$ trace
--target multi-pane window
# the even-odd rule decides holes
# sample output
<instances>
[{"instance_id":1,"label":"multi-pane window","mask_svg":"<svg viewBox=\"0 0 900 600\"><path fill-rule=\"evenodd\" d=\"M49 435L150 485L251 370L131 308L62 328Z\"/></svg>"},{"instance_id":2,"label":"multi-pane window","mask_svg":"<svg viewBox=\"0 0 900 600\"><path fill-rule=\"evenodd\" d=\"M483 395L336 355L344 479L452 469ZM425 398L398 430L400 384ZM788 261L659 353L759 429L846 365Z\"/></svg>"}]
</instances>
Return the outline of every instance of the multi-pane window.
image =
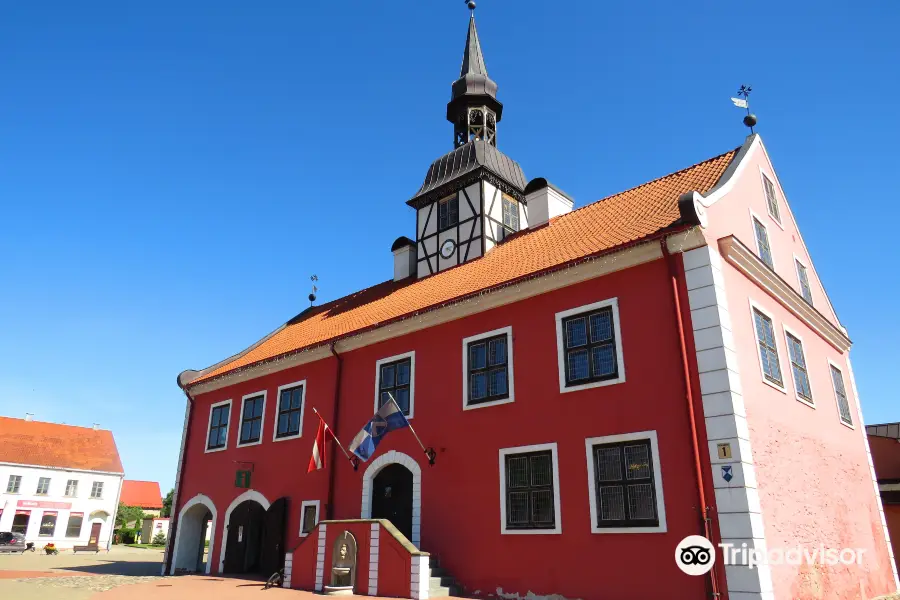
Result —
<instances>
[{"instance_id":1,"label":"multi-pane window","mask_svg":"<svg viewBox=\"0 0 900 600\"><path fill-rule=\"evenodd\" d=\"M786 335L789 357L791 364L794 382L797 395L810 403L814 402L813 401L810 383L801 340L788 332Z\"/></svg>"},{"instance_id":2,"label":"multi-pane window","mask_svg":"<svg viewBox=\"0 0 900 600\"><path fill-rule=\"evenodd\" d=\"M811 305L813 304L811 289L808 276L808 271L806 267L798 261L795 261L797 270L798 279L801 291L801 294L805 301Z\"/></svg>"},{"instance_id":3,"label":"multi-pane window","mask_svg":"<svg viewBox=\"0 0 900 600\"><path fill-rule=\"evenodd\" d=\"M519 206L517 201L503 194L502 201L502 219L504 227L510 232L517 232L519 229Z\"/></svg>"},{"instance_id":4,"label":"multi-pane window","mask_svg":"<svg viewBox=\"0 0 900 600\"><path fill-rule=\"evenodd\" d=\"M846 391L843 378L842 373L837 367L831 364L830 368L833 385L839 411L841 421L848 425L852 425L853 423Z\"/></svg>"},{"instance_id":5,"label":"multi-pane window","mask_svg":"<svg viewBox=\"0 0 900 600\"><path fill-rule=\"evenodd\" d=\"M304 536L313 530L317 524L318 520L318 504L312 503L303 503L302 514L301 535Z\"/></svg>"},{"instance_id":6,"label":"multi-pane window","mask_svg":"<svg viewBox=\"0 0 900 600\"><path fill-rule=\"evenodd\" d=\"M457 225L458 221L458 197L455 193L454 195L439 201L438 206L438 229L442 231L449 228Z\"/></svg>"},{"instance_id":7,"label":"multi-pane window","mask_svg":"<svg viewBox=\"0 0 900 600\"><path fill-rule=\"evenodd\" d=\"M505 459L506 495L506 529L552 529L556 528L552 450L517 454L506 454Z\"/></svg>"},{"instance_id":8,"label":"multi-pane window","mask_svg":"<svg viewBox=\"0 0 900 600\"><path fill-rule=\"evenodd\" d=\"M765 379L779 386L783 386L783 381L778 356L772 319L754 307L753 314L763 373Z\"/></svg>"},{"instance_id":9,"label":"multi-pane window","mask_svg":"<svg viewBox=\"0 0 900 600\"><path fill-rule=\"evenodd\" d=\"M562 321L563 328L565 360L565 386L577 385L592 382L618 378L618 367L613 312L613 308L608 306L601 309L569 317Z\"/></svg>"},{"instance_id":10,"label":"multi-pane window","mask_svg":"<svg viewBox=\"0 0 900 600\"><path fill-rule=\"evenodd\" d=\"M225 448L227 441L228 425L230 413L230 404L223 404L218 406L214 406L211 410L207 449L210 450Z\"/></svg>"},{"instance_id":11,"label":"multi-pane window","mask_svg":"<svg viewBox=\"0 0 900 600\"><path fill-rule=\"evenodd\" d=\"M596 511L596 528L618 527L657 527L659 522L652 456L651 440L635 440L624 442L594 445L592 448L593 458Z\"/></svg>"},{"instance_id":12,"label":"multi-pane window","mask_svg":"<svg viewBox=\"0 0 900 600\"><path fill-rule=\"evenodd\" d=\"M379 372L379 407L384 406L392 396L406 417L410 415L410 394L412 366L410 357L395 361L381 364Z\"/></svg>"},{"instance_id":13,"label":"multi-pane window","mask_svg":"<svg viewBox=\"0 0 900 600\"><path fill-rule=\"evenodd\" d=\"M77 494L78 480L68 480L66 485L65 496L68 497L75 497Z\"/></svg>"},{"instance_id":14,"label":"multi-pane window","mask_svg":"<svg viewBox=\"0 0 900 600\"><path fill-rule=\"evenodd\" d=\"M38 495L45 495L49 492L50 478L48 477L39 477L38 483L35 494Z\"/></svg>"},{"instance_id":15,"label":"multi-pane window","mask_svg":"<svg viewBox=\"0 0 900 600\"><path fill-rule=\"evenodd\" d=\"M508 344L508 335L504 333L499 335L474 341L469 343L467 349L468 389L467 404L471 405L505 399L509 397Z\"/></svg>"},{"instance_id":16,"label":"multi-pane window","mask_svg":"<svg viewBox=\"0 0 900 600\"><path fill-rule=\"evenodd\" d=\"M769 214L778 222L781 223L778 201L774 184L766 175L763 175L763 182L768 210Z\"/></svg>"},{"instance_id":17,"label":"multi-pane window","mask_svg":"<svg viewBox=\"0 0 900 600\"><path fill-rule=\"evenodd\" d=\"M23 514L15 514L13 519L13 523L11 527L11 532L25 534L27 530L29 524L30 518L30 513L25 513Z\"/></svg>"},{"instance_id":18,"label":"multi-pane window","mask_svg":"<svg viewBox=\"0 0 900 600\"><path fill-rule=\"evenodd\" d=\"M14 494L19 493L21 484L21 475L10 475L9 478L6 492Z\"/></svg>"},{"instance_id":19,"label":"multi-pane window","mask_svg":"<svg viewBox=\"0 0 900 600\"><path fill-rule=\"evenodd\" d=\"M260 395L244 399L242 412L239 444L245 444L260 442L265 395Z\"/></svg>"},{"instance_id":20,"label":"multi-pane window","mask_svg":"<svg viewBox=\"0 0 900 600\"><path fill-rule=\"evenodd\" d=\"M56 512L48 513L46 512L42 514L39 530L39 536L48 537L52 537L55 531L57 516Z\"/></svg>"},{"instance_id":21,"label":"multi-pane window","mask_svg":"<svg viewBox=\"0 0 900 600\"><path fill-rule=\"evenodd\" d=\"M754 217L753 222L759 257L769 268L774 269L774 262L769 241L767 229L758 219Z\"/></svg>"},{"instance_id":22,"label":"multi-pane window","mask_svg":"<svg viewBox=\"0 0 900 600\"><path fill-rule=\"evenodd\" d=\"M92 487L90 495L90 498L94 499L98 499L102 498L104 483L96 481L92 483Z\"/></svg>"},{"instance_id":23,"label":"multi-pane window","mask_svg":"<svg viewBox=\"0 0 900 600\"><path fill-rule=\"evenodd\" d=\"M302 406L304 387L302 384L291 388L281 390L279 398L277 421L276 438L290 437L299 435L301 427Z\"/></svg>"},{"instance_id":24,"label":"multi-pane window","mask_svg":"<svg viewBox=\"0 0 900 600\"><path fill-rule=\"evenodd\" d=\"M83 521L83 515L74 513L69 516L66 529L65 537L70 538L76 538L80 537Z\"/></svg>"}]
</instances>

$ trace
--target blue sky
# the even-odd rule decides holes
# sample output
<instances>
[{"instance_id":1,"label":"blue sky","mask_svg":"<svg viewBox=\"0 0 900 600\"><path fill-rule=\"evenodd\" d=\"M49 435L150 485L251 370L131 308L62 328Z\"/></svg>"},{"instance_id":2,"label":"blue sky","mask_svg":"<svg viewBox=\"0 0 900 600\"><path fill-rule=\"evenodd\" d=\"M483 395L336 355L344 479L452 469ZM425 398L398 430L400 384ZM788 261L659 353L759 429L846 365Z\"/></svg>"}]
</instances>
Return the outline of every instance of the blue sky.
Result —
<instances>
[{"instance_id":1,"label":"blue sky","mask_svg":"<svg viewBox=\"0 0 900 600\"><path fill-rule=\"evenodd\" d=\"M413 235L414 215L406 205L433 159L452 148L452 130L443 113L460 64L468 16L462 0L272 2L7 2L0 11L0 406L0 414L112 428L129 478L160 481L165 491L174 479L185 402L174 381L181 369L205 367L245 347L306 307L310 273L319 275L320 300L332 299L391 277L390 244L399 235ZM747 133L729 99L741 83L753 84L753 111L819 272L854 343L854 365L867 422L900 421L893 380L899 363L898 277L882 273L882 265L898 258L897 117L900 6L896 2L817 3L814 10L782 2L601 2L481 0L477 20L489 70L505 106L498 146L522 164L527 177L544 176L572 194L579 206L738 146Z\"/></svg>"}]
</instances>

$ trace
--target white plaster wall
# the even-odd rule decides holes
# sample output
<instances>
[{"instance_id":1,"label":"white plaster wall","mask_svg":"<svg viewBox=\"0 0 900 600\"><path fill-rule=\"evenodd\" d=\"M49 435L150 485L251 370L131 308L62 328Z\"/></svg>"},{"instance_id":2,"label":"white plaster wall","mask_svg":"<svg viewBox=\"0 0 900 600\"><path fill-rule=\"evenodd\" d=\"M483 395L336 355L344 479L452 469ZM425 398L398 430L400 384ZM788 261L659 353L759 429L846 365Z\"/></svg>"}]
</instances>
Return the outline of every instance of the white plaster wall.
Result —
<instances>
[{"instance_id":1,"label":"white plaster wall","mask_svg":"<svg viewBox=\"0 0 900 600\"><path fill-rule=\"evenodd\" d=\"M113 529L113 522L117 507L123 475L16 465L2 462L0 471L0 531L11 531L16 510L29 510L31 514L25 539L39 547L51 542L61 549L69 549L76 545L85 545L90 535L91 523L99 522L103 524L98 542L101 548L109 548ZM85 514L79 538L64 537L69 517L72 512ZM45 511L53 511L57 513L56 528L52 536L39 536L40 522ZM69 503L70 508L40 508L18 507L20 501ZM18 475L22 477L19 493L13 494L6 493L10 475ZM40 477L50 477L50 486L46 495L35 495ZM102 499L90 499L90 493L95 481L104 482ZM78 487L75 497L65 497L67 480L78 480ZM108 517L90 517L99 511L107 512Z\"/></svg>"}]
</instances>

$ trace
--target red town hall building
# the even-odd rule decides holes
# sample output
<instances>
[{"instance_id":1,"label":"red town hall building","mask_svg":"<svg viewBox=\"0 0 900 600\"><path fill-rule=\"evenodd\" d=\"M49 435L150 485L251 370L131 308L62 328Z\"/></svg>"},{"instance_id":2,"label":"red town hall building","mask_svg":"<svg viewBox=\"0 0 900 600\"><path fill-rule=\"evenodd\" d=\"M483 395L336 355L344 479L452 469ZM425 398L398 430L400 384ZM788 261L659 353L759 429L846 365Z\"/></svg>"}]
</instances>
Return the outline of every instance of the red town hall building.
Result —
<instances>
[{"instance_id":1,"label":"red town hall building","mask_svg":"<svg viewBox=\"0 0 900 600\"><path fill-rule=\"evenodd\" d=\"M356 594L421 598L453 594L510 599L530 597L633 600L659 598L754 600L871 597L897 590L897 574L875 481L849 356L850 341L828 300L760 136L752 135L738 148L576 210L565 192L541 178L527 180L520 166L497 149L497 130L503 112L471 18L460 77L454 82L446 116L454 128L454 150L432 162L420 190L406 203L416 211L414 240L402 236L393 244L394 279L306 310L252 346L208 368L178 376L188 400L165 572L256 573L266 576L284 567L284 587L303 589L351 588ZM849 548L863 550L862 564L726 564L721 555L708 575L687 576L674 561L676 545L689 534L750 549ZM407 430L387 435L371 459L354 470L329 440L327 468L305 474L318 423L314 406L346 446L391 393L426 446L435 449L434 466ZM203 550L207 518L212 528L207 556ZM355 557L353 571L334 570Z\"/></svg>"}]
</instances>

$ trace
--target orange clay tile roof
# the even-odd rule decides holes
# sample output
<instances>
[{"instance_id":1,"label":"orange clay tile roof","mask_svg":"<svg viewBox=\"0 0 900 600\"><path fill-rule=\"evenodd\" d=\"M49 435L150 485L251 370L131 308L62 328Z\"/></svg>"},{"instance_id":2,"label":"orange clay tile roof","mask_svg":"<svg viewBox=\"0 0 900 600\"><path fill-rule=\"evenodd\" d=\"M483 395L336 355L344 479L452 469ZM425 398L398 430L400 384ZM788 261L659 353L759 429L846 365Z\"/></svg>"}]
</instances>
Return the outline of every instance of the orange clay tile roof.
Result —
<instances>
[{"instance_id":1,"label":"orange clay tile roof","mask_svg":"<svg viewBox=\"0 0 900 600\"><path fill-rule=\"evenodd\" d=\"M124 480L122 486L120 500L121 503L127 506L139 507L145 509L162 509L162 499L160 489L158 482L130 480Z\"/></svg>"},{"instance_id":2,"label":"orange clay tile roof","mask_svg":"<svg viewBox=\"0 0 900 600\"><path fill-rule=\"evenodd\" d=\"M495 287L638 241L673 225L679 220L678 199L683 192L696 191L704 195L716 184L737 153L736 149L685 169L585 206L552 220L549 226L524 231L508 239L481 258L419 280L388 281L314 308L288 323L250 349L191 381L190 385L248 366L371 328Z\"/></svg>"},{"instance_id":3,"label":"orange clay tile roof","mask_svg":"<svg viewBox=\"0 0 900 600\"><path fill-rule=\"evenodd\" d=\"M40 466L120 473L124 472L112 433L107 430L95 430L90 428L4 417L0 417L0 462Z\"/></svg>"}]
</instances>

